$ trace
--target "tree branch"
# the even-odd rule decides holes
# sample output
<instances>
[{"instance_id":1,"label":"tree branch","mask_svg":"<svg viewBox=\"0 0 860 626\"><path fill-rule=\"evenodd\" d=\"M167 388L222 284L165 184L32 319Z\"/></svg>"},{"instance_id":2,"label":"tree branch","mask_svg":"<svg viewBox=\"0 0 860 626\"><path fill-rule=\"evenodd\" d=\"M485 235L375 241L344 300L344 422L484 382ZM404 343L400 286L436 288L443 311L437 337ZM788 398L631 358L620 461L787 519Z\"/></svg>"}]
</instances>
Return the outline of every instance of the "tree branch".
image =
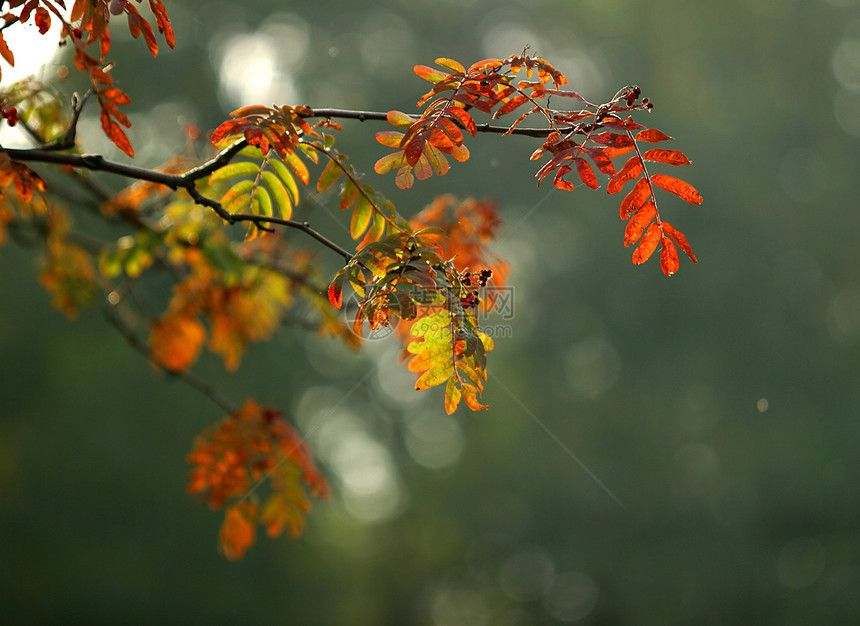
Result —
<instances>
[{"instance_id":1,"label":"tree branch","mask_svg":"<svg viewBox=\"0 0 860 626\"><path fill-rule=\"evenodd\" d=\"M320 108L318 109L310 109L311 114L302 115L297 112L301 116L307 118L327 118L354 119L362 122L370 120L379 121L387 121L387 112L362 111L328 108ZM521 135L541 138L549 136L555 130L547 128L523 128L517 127L512 132L508 126L495 126L485 123L476 125L476 131L489 133ZM421 116L415 115L408 116L416 120Z\"/></svg>"},{"instance_id":2,"label":"tree branch","mask_svg":"<svg viewBox=\"0 0 860 626\"><path fill-rule=\"evenodd\" d=\"M57 164L111 173L131 179L142 180L164 185L174 190L184 189L197 204L211 208L223 219L231 224L246 221L250 221L267 230L264 224L274 224L301 230L341 256L348 262L354 255L344 248L338 245L310 227L309 223L259 215L235 214L225 211L219 202L203 195L195 186L196 181L207 176L229 162L243 149L248 145L243 139L231 145L209 161L181 175L171 174L124 164L108 160L100 155L82 155L65 153L43 148L29 149L17 149L7 148L2 150L12 159L18 161L28 161Z\"/></svg>"}]
</instances>

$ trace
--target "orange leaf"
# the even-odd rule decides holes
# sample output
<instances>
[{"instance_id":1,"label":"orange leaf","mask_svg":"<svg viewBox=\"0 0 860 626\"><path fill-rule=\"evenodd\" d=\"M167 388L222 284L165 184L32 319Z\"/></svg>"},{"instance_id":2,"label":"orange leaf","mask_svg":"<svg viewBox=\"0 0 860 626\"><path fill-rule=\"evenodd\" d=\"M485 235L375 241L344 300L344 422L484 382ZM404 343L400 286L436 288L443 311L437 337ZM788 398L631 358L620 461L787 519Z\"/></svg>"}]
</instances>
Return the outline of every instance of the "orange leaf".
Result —
<instances>
[{"instance_id":1,"label":"orange leaf","mask_svg":"<svg viewBox=\"0 0 860 626\"><path fill-rule=\"evenodd\" d=\"M117 123L113 121L105 110L101 111L101 122L103 130L107 136L116 146L130 157L134 157L134 151L126 135Z\"/></svg>"},{"instance_id":2,"label":"orange leaf","mask_svg":"<svg viewBox=\"0 0 860 626\"><path fill-rule=\"evenodd\" d=\"M564 175L571 171L571 167L565 166L560 168L559 168L555 176L553 183L555 187L561 190L569 191L573 191L574 185L569 181L563 178Z\"/></svg>"},{"instance_id":3,"label":"orange leaf","mask_svg":"<svg viewBox=\"0 0 860 626\"><path fill-rule=\"evenodd\" d=\"M414 72L420 77L430 82L437 83L449 77L449 74L445 72L422 65L416 65L414 68Z\"/></svg>"},{"instance_id":4,"label":"orange leaf","mask_svg":"<svg viewBox=\"0 0 860 626\"><path fill-rule=\"evenodd\" d=\"M643 158L652 161L666 163L672 165L687 165L691 163L687 157L681 152L676 150L652 149L647 151L643 154Z\"/></svg>"},{"instance_id":5,"label":"orange leaf","mask_svg":"<svg viewBox=\"0 0 860 626\"><path fill-rule=\"evenodd\" d=\"M687 202L693 204L701 204L703 200L698 191L691 185L681 180L671 176L661 174L657 174L651 177L651 181L658 186L678 196Z\"/></svg>"},{"instance_id":6,"label":"orange leaf","mask_svg":"<svg viewBox=\"0 0 860 626\"><path fill-rule=\"evenodd\" d=\"M697 263L697 257L692 253L691 247L686 238L681 232L677 230L668 222L663 222L662 227L665 234L672 238L691 260L692 262Z\"/></svg>"},{"instance_id":7,"label":"orange leaf","mask_svg":"<svg viewBox=\"0 0 860 626\"><path fill-rule=\"evenodd\" d=\"M669 238L665 236L661 238L661 252L660 265L663 272L666 276L671 276L679 269L679 259L676 247Z\"/></svg>"},{"instance_id":8,"label":"orange leaf","mask_svg":"<svg viewBox=\"0 0 860 626\"><path fill-rule=\"evenodd\" d=\"M219 531L219 548L227 559L234 560L242 558L247 550L254 544L256 537L255 525L257 513L257 504L249 501L242 501L226 510L225 519Z\"/></svg>"},{"instance_id":9,"label":"orange leaf","mask_svg":"<svg viewBox=\"0 0 860 626\"><path fill-rule=\"evenodd\" d=\"M647 179L644 177L639 179L634 187L625 197L621 202L620 211L620 216L622 220L626 219L633 213L640 208L650 195L650 190Z\"/></svg>"},{"instance_id":10,"label":"orange leaf","mask_svg":"<svg viewBox=\"0 0 860 626\"><path fill-rule=\"evenodd\" d=\"M641 237L643 232L648 225L657 215L656 206L653 201L648 201L642 208L638 210L628 223L624 235L624 246L626 247L634 243Z\"/></svg>"},{"instance_id":11,"label":"orange leaf","mask_svg":"<svg viewBox=\"0 0 860 626\"><path fill-rule=\"evenodd\" d=\"M460 122L465 129L471 136L475 136L477 131L476 125L470 114L460 107L452 106L446 109L446 114Z\"/></svg>"},{"instance_id":12,"label":"orange leaf","mask_svg":"<svg viewBox=\"0 0 860 626\"><path fill-rule=\"evenodd\" d=\"M607 193L612 194L620 192L628 181L636 178L642 173L643 169L642 163L637 156L633 156L628 160L620 171L614 176L610 180L607 186Z\"/></svg>"},{"instance_id":13,"label":"orange leaf","mask_svg":"<svg viewBox=\"0 0 860 626\"><path fill-rule=\"evenodd\" d=\"M634 264L640 264L645 262L652 255L661 239L661 233L659 225L656 222L651 224L645 233L642 239L632 256L632 260Z\"/></svg>"},{"instance_id":14,"label":"orange leaf","mask_svg":"<svg viewBox=\"0 0 860 626\"><path fill-rule=\"evenodd\" d=\"M575 158L574 163L580 177L585 184L592 189L597 189L599 185L596 175L590 165L582 158Z\"/></svg>"},{"instance_id":15,"label":"orange leaf","mask_svg":"<svg viewBox=\"0 0 860 626\"><path fill-rule=\"evenodd\" d=\"M13 52L9 49L7 44L3 36L2 32L0 32L0 55L10 66L14 66L15 61Z\"/></svg>"},{"instance_id":16,"label":"orange leaf","mask_svg":"<svg viewBox=\"0 0 860 626\"><path fill-rule=\"evenodd\" d=\"M206 333L204 327L195 317L179 314L170 314L153 322L149 339L149 343L153 359L160 365L170 370L181 371L185 370L193 364L197 357L204 341Z\"/></svg>"},{"instance_id":17,"label":"orange leaf","mask_svg":"<svg viewBox=\"0 0 860 626\"><path fill-rule=\"evenodd\" d=\"M657 142L673 139L669 136L656 129L645 129L636 134L636 141Z\"/></svg>"}]
</instances>

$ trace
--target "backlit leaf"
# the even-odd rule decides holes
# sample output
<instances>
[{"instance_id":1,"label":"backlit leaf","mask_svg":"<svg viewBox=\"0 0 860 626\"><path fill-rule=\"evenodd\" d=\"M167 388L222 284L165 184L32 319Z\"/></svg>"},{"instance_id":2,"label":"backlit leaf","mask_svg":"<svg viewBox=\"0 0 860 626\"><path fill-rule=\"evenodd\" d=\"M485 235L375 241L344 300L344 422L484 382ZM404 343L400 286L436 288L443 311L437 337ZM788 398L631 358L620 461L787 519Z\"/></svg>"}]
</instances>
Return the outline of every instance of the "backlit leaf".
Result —
<instances>
[{"instance_id":1,"label":"backlit leaf","mask_svg":"<svg viewBox=\"0 0 860 626\"><path fill-rule=\"evenodd\" d=\"M210 185L220 181L235 177L244 176L256 176L259 171L259 165L249 161L238 161L220 168L211 174L208 181Z\"/></svg>"},{"instance_id":2,"label":"backlit leaf","mask_svg":"<svg viewBox=\"0 0 860 626\"><path fill-rule=\"evenodd\" d=\"M666 276L671 276L679 269L679 259L676 247L672 241L667 237L662 237L661 242L661 254L660 263L661 269Z\"/></svg>"},{"instance_id":3,"label":"backlit leaf","mask_svg":"<svg viewBox=\"0 0 860 626\"><path fill-rule=\"evenodd\" d=\"M336 274L334 278L331 282L328 289L328 297L330 302L335 308L340 309L342 306L342 293L343 285L346 275L346 267Z\"/></svg>"},{"instance_id":4,"label":"backlit leaf","mask_svg":"<svg viewBox=\"0 0 860 626\"><path fill-rule=\"evenodd\" d=\"M257 504L248 500L239 502L225 511L225 518L219 532L219 548L226 558L230 560L241 559L249 548L255 543L256 535L255 527L257 512Z\"/></svg>"},{"instance_id":5,"label":"backlit leaf","mask_svg":"<svg viewBox=\"0 0 860 626\"><path fill-rule=\"evenodd\" d=\"M399 148L401 144L401 141L404 135L401 131L380 131L375 134L375 139L380 143L389 147Z\"/></svg>"},{"instance_id":6,"label":"backlit leaf","mask_svg":"<svg viewBox=\"0 0 860 626\"><path fill-rule=\"evenodd\" d=\"M408 115L399 111L393 110L388 112L386 116L389 123L395 126L407 129L411 127L414 122L414 119Z\"/></svg>"},{"instance_id":7,"label":"backlit leaf","mask_svg":"<svg viewBox=\"0 0 860 626\"><path fill-rule=\"evenodd\" d=\"M451 106L446 110L446 114L453 118L456 118L467 132L472 136L476 136L477 128L474 120L468 112L457 106Z\"/></svg>"},{"instance_id":8,"label":"backlit leaf","mask_svg":"<svg viewBox=\"0 0 860 626\"><path fill-rule=\"evenodd\" d=\"M435 63L448 69L455 73L465 73L465 68L458 62L454 60L447 58L435 58Z\"/></svg>"},{"instance_id":9,"label":"backlit leaf","mask_svg":"<svg viewBox=\"0 0 860 626\"><path fill-rule=\"evenodd\" d=\"M350 228L350 234L353 239L359 239L367 229L373 217L374 212L372 204L363 196L361 195L352 214Z\"/></svg>"},{"instance_id":10,"label":"backlit leaf","mask_svg":"<svg viewBox=\"0 0 860 626\"><path fill-rule=\"evenodd\" d=\"M675 150L656 149L652 149L647 151L643 154L643 158L647 160L666 163L672 165L687 165L691 163L683 153Z\"/></svg>"},{"instance_id":11,"label":"backlit leaf","mask_svg":"<svg viewBox=\"0 0 860 626\"><path fill-rule=\"evenodd\" d=\"M430 82L437 83L449 77L449 74L445 72L422 65L417 65L413 68L416 75Z\"/></svg>"},{"instance_id":12,"label":"backlit leaf","mask_svg":"<svg viewBox=\"0 0 860 626\"><path fill-rule=\"evenodd\" d=\"M299 203L299 192L294 178L285 164L277 158L271 158L268 162L279 178L284 185L289 195L289 199L294 206Z\"/></svg>"},{"instance_id":13,"label":"backlit leaf","mask_svg":"<svg viewBox=\"0 0 860 626\"><path fill-rule=\"evenodd\" d=\"M703 200L698 191L691 185L681 180L671 176L661 174L657 174L651 177L652 182L658 186L678 196L687 202L693 204L700 204Z\"/></svg>"},{"instance_id":14,"label":"backlit leaf","mask_svg":"<svg viewBox=\"0 0 860 626\"><path fill-rule=\"evenodd\" d=\"M636 141L655 142L673 139L669 136L656 129L645 129L638 132L635 137Z\"/></svg>"},{"instance_id":15,"label":"backlit leaf","mask_svg":"<svg viewBox=\"0 0 860 626\"><path fill-rule=\"evenodd\" d=\"M607 194L613 194L621 191L627 182L640 176L643 171L643 167L641 162L637 156L632 156L625 164L610 180L607 186Z\"/></svg>"},{"instance_id":16,"label":"backlit leaf","mask_svg":"<svg viewBox=\"0 0 860 626\"><path fill-rule=\"evenodd\" d=\"M317 191L324 191L332 185L343 172L342 167L337 160L331 159L326 165L319 177L317 184Z\"/></svg>"},{"instance_id":17,"label":"backlit leaf","mask_svg":"<svg viewBox=\"0 0 860 626\"><path fill-rule=\"evenodd\" d=\"M281 155L285 162L295 174L303 184L307 185L309 182L309 173L307 167L301 159L293 152L289 152L284 155Z\"/></svg>"},{"instance_id":18,"label":"backlit leaf","mask_svg":"<svg viewBox=\"0 0 860 626\"><path fill-rule=\"evenodd\" d=\"M624 238L624 246L626 247L634 243L639 240L647 226L657 216L656 205L651 201L647 201L630 219L625 229Z\"/></svg>"},{"instance_id":19,"label":"backlit leaf","mask_svg":"<svg viewBox=\"0 0 860 626\"><path fill-rule=\"evenodd\" d=\"M585 184L592 189L597 189L599 185L596 175L589 164L583 158L575 158L574 163L580 177Z\"/></svg>"},{"instance_id":20,"label":"backlit leaf","mask_svg":"<svg viewBox=\"0 0 860 626\"><path fill-rule=\"evenodd\" d=\"M153 322L149 338L149 344L153 360L158 364L170 370L183 371L189 368L197 358L206 336L206 332L203 326L196 317L177 313L168 315L158 319Z\"/></svg>"},{"instance_id":21,"label":"backlit leaf","mask_svg":"<svg viewBox=\"0 0 860 626\"><path fill-rule=\"evenodd\" d=\"M661 237L661 232L658 224L654 222L649 227L643 236L638 246L634 251L632 258L633 264L640 264L645 262L652 255L660 241Z\"/></svg>"},{"instance_id":22,"label":"backlit leaf","mask_svg":"<svg viewBox=\"0 0 860 626\"><path fill-rule=\"evenodd\" d=\"M455 377L450 377L446 386L444 404L446 413L450 415L455 411L459 404L462 394L461 389L457 386Z\"/></svg>"},{"instance_id":23,"label":"backlit leaf","mask_svg":"<svg viewBox=\"0 0 860 626\"><path fill-rule=\"evenodd\" d=\"M633 189L629 192L621 202L620 211L620 215L621 219L627 219L629 215L633 213L641 207L650 195L650 188L648 184L648 180L642 176L637 182Z\"/></svg>"},{"instance_id":24,"label":"backlit leaf","mask_svg":"<svg viewBox=\"0 0 860 626\"><path fill-rule=\"evenodd\" d=\"M290 195L280 178L272 172L265 170L262 174L262 178L270 190L279 209L280 216L284 219L290 219L292 214L292 204Z\"/></svg>"},{"instance_id":25,"label":"backlit leaf","mask_svg":"<svg viewBox=\"0 0 860 626\"><path fill-rule=\"evenodd\" d=\"M231 187L222 197L220 201L223 207L226 209L243 198L254 186L254 181L246 179L238 182Z\"/></svg>"},{"instance_id":26,"label":"backlit leaf","mask_svg":"<svg viewBox=\"0 0 860 626\"><path fill-rule=\"evenodd\" d=\"M664 233L673 239L691 260L692 262L697 263L697 257L692 253L691 247L686 238L681 232L676 229L668 222L662 222L662 225Z\"/></svg>"},{"instance_id":27,"label":"backlit leaf","mask_svg":"<svg viewBox=\"0 0 860 626\"><path fill-rule=\"evenodd\" d=\"M374 166L374 171L379 174L383 174L394 168L399 168L405 164L405 158L402 150L385 156L377 161Z\"/></svg>"}]
</instances>

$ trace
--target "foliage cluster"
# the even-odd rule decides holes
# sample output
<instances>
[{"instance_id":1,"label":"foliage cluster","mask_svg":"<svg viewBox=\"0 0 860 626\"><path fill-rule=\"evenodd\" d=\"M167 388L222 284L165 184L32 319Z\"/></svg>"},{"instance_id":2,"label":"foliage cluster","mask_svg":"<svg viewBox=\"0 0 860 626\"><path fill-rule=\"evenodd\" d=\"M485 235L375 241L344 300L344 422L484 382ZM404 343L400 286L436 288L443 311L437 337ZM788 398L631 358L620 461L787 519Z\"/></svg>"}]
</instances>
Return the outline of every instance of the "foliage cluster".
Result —
<instances>
[{"instance_id":1,"label":"foliage cluster","mask_svg":"<svg viewBox=\"0 0 860 626\"><path fill-rule=\"evenodd\" d=\"M68 10L63 0L13 0L6 3L0 35L0 55L11 65L16 61L2 34L14 22L33 22L43 35L56 20L77 69L89 78L90 90L67 103L52 87L30 80L0 88L0 108L7 125L20 127L33 142L30 148L0 148L0 236L40 244L44 251L39 278L56 306L71 318L100 299L107 319L157 368L183 379L213 399L228 415L199 436L187 459L192 466L188 491L225 514L219 545L226 558L240 558L254 542L258 523L274 538L286 528L294 537L301 531L312 497L325 497L329 489L302 437L277 410L249 400L239 407L191 372L204 348L222 357L227 370L237 369L249 343L269 340L289 316L358 349L365 329L380 330L396 319L408 369L417 374L416 390L444 386L444 409L451 414L462 404L479 411L493 341L480 327L479 312L493 307L492 289L506 284L510 268L490 248L500 225L494 202L442 196L408 219L335 146L339 120L379 120L395 128L376 132L376 141L389 150L373 165L376 174L394 173L397 188L406 189L471 157L466 141L480 133L531 136L541 141L530 160L547 159L536 172L538 185L549 176L558 190L599 189L601 176L610 195L629 189L620 202L624 246L633 246L633 264L644 263L660 247L659 266L667 276L679 270L679 247L693 262L697 261L684 235L661 216L656 190L665 190L694 205L703 200L695 189L680 178L648 170L655 165L681 166L691 163L681 151L643 146L672 139L632 118L654 106L635 85L622 88L606 103L594 104L565 87L568 79L548 61L523 52L504 59L486 59L468 66L440 57L435 68L417 65L414 72L432 85L418 101L418 113L349 111L290 105L240 107L204 140L198 129L188 126L189 150L157 169L144 169L82 152L76 128L84 107L95 99L103 133L130 158L135 152L123 129L131 124L121 109L131 98L114 84L109 57L112 19L124 17L133 38L141 38L154 56L159 50L157 31L170 48L175 39L164 3L148 0L151 16L144 17L133 0L76 0ZM329 194L345 213L353 246L345 249L303 220L302 201L307 187ZM123 229L123 235L107 242L80 231L74 221L75 209L83 209ZM322 275L316 251L285 236L292 230L304 234L303 241L335 254L343 263L333 277ZM77 207L45 181L69 177L90 194L89 206ZM93 174L109 173L134 182L117 194L105 192ZM170 279L171 295L153 311L157 280ZM348 323L340 312L349 300L357 303ZM524 122L539 119L539 128L525 127Z\"/></svg>"}]
</instances>

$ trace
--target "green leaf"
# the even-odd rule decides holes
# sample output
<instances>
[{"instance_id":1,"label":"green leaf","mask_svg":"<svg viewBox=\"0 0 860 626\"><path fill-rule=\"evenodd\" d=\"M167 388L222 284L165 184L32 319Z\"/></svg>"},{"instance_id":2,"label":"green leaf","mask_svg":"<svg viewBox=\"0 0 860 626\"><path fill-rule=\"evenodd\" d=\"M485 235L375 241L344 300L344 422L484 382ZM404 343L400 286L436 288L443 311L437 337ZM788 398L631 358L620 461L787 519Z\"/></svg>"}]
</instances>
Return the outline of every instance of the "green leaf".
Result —
<instances>
[{"instance_id":1,"label":"green leaf","mask_svg":"<svg viewBox=\"0 0 860 626\"><path fill-rule=\"evenodd\" d=\"M293 206L298 205L299 201L299 192L294 178L285 164L281 161L277 159L270 159L269 164L283 183L289 194Z\"/></svg>"},{"instance_id":2,"label":"green leaf","mask_svg":"<svg viewBox=\"0 0 860 626\"><path fill-rule=\"evenodd\" d=\"M255 176L259 173L260 166L256 163L248 161L242 161L229 164L217 170L210 175L208 183L211 185L219 181L240 176Z\"/></svg>"},{"instance_id":3,"label":"green leaf","mask_svg":"<svg viewBox=\"0 0 860 626\"><path fill-rule=\"evenodd\" d=\"M250 198L246 195L254 186L254 181L250 180L242 180L233 185L222 197L220 203L225 210L231 211L243 201L247 201L250 205Z\"/></svg>"},{"instance_id":4,"label":"green leaf","mask_svg":"<svg viewBox=\"0 0 860 626\"><path fill-rule=\"evenodd\" d=\"M270 195L264 186L258 186L255 190L255 203L259 208L259 214L269 217L273 217L273 209L272 200Z\"/></svg>"},{"instance_id":5,"label":"green leaf","mask_svg":"<svg viewBox=\"0 0 860 626\"><path fill-rule=\"evenodd\" d=\"M387 121L394 126L408 129L411 127L414 121L410 116L400 111L392 110L387 113Z\"/></svg>"},{"instance_id":6,"label":"green leaf","mask_svg":"<svg viewBox=\"0 0 860 626\"><path fill-rule=\"evenodd\" d=\"M317 183L317 191L322 192L331 186L343 172L339 163L335 160L331 159L324 168Z\"/></svg>"},{"instance_id":7,"label":"green leaf","mask_svg":"<svg viewBox=\"0 0 860 626\"><path fill-rule=\"evenodd\" d=\"M366 230L370 224L374 214L374 210L372 205L365 196L360 196L352 215L350 227L350 234L353 239L359 239Z\"/></svg>"},{"instance_id":8,"label":"green leaf","mask_svg":"<svg viewBox=\"0 0 860 626\"><path fill-rule=\"evenodd\" d=\"M263 180L270 190L279 209L280 216L284 219L290 219L292 212L292 204L290 200L290 195L279 177L272 172L266 171L262 173Z\"/></svg>"}]
</instances>

